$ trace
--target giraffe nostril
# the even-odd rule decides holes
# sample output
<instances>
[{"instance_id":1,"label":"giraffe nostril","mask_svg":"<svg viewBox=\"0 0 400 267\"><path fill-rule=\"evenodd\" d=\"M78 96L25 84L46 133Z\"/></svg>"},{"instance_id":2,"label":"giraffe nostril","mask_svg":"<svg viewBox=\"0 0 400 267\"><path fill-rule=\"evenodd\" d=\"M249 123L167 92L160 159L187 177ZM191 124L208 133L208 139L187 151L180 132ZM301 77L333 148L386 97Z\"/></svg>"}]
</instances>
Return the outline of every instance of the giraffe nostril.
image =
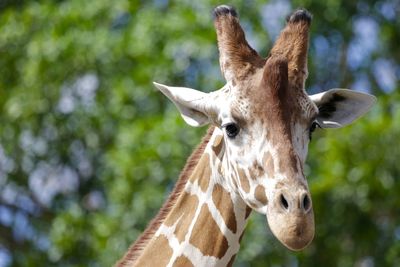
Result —
<instances>
[{"instance_id":1,"label":"giraffe nostril","mask_svg":"<svg viewBox=\"0 0 400 267\"><path fill-rule=\"evenodd\" d=\"M306 213L310 208L311 206L311 202L309 197L308 194L305 194L303 197L302 204L303 209Z\"/></svg>"},{"instance_id":2,"label":"giraffe nostril","mask_svg":"<svg viewBox=\"0 0 400 267\"><path fill-rule=\"evenodd\" d=\"M280 202L282 206L285 210L288 210L289 206L288 202L282 193L280 196Z\"/></svg>"}]
</instances>

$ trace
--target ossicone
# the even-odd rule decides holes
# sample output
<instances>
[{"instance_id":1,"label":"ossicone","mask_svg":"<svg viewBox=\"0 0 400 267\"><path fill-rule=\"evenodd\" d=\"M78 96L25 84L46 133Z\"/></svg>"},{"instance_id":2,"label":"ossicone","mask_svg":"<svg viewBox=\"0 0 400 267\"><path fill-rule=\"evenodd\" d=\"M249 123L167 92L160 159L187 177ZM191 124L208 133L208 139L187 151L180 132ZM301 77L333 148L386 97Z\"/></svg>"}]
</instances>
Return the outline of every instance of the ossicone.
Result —
<instances>
[{"instance_id":1,"label":"ossicone","mask_svg":"<svg viewBox=\"0 0 400 267\"><path fill-rule=\"evenodd\" d=\"M236 17L238 17L238 15L234 7L226 5L220 5L215 8L214 7L213 14L213 18L215 19L219 17L219 16L226 15L230 15Z\"/></svg>"},{"instance_id":2,"label":"ossicone","mask_svg":"<svg viewBox=\"0 0 400 267\"><path fill-rule=\"evenodd\" d=\"M288 62L286 58L282 56L271 56L267 61L264 67L263 78L264 83L272 89L274 88L279 89L283 87L287 87L288 81Z\"/></svg>"}]
</instances>

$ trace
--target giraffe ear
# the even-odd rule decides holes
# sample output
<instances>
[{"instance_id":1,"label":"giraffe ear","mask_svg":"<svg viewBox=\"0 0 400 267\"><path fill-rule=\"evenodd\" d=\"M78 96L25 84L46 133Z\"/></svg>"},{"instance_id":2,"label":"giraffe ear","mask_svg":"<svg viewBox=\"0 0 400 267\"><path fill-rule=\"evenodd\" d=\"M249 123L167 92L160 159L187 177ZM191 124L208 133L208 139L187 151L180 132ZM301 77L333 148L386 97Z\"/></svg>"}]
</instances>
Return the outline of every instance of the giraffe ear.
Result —
<instances>
[{"instance_id":1,"label":"giraffe ear","mask_svg":"<svg viewBox=\"0 0 400 267\"><path fill-rule=\"evenodd\" d=\"M376 97L368 94L346 89L332 89L325 92L313 95L310 96L311 100L316 104L319 110L319 113L316 120L322 128L339 128L349 124L366 113L373 105L376 101Z\"/></svg>"},{"instance_id":2,"label":"giraffe ear","mask_svg":"<svg viewBox=\"0 0 400 267\"><path fill-rule=\"evenodd\" d=\"M213 103L215 102L209 97L209 94L203 92L188 88L182 87L174 87L168 86L154 82L154 84L157 88L159 90L173 102L180 112L182 116L186 123L192 126L197 127L205 125L211 122L214 114L216 114L216 107Z\"/></svg>"}]
</instances>

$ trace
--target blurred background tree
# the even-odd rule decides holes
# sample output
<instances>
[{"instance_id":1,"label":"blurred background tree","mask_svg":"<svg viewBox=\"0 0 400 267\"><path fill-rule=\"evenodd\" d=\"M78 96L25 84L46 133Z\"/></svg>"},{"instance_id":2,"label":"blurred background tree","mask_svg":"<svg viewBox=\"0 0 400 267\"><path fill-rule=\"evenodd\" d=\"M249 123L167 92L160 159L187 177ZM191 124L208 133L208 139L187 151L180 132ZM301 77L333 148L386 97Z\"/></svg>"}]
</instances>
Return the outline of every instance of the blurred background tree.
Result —
<instances>
[{"instance_id":1,"label":"blurred background tree","mask_svg":"<svg viewBox=\"0 0 400 267\"><path fill-rule=\"evenodd\" d=\"M173 85L181 85L208 91L218 89L225 83L219 70L216 40L210 11L221 2L216 1L170 0L135 1L25 0L0 0L0 266L110 266L119 259L156 213L173 185L187 157L206 130L187 127L175 109L151 84L153 80ZM235 266L398 266L400 262L400 150L400 103L399 78L400 2L396 0L321 1L313 0L256 0L242 1L234 0L229 3L237 7L250 44L265 56L284 23L285 16L298 7L305 7L314 14L310 45L308 91L314 93L334 87L344 87L373 93L378 96L377 106L364 118L346 129L319 132L311 142L307 169L316 215L316 236L311 246L302 252L294 253L287 250L271 235L263 216L254 213L251 218Z\"/></svg>"}]
</instances>

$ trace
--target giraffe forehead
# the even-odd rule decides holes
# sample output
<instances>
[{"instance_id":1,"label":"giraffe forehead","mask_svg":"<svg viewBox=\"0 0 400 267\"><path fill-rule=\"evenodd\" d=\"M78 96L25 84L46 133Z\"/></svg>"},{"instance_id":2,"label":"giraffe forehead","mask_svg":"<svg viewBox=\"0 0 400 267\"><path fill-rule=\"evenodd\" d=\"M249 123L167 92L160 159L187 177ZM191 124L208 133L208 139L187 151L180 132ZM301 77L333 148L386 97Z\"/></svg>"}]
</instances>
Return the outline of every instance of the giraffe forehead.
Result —
<instances>
[{"instance_id":1,"label":"giraffe forehead","mask_svg":"<svg viewBox=\"0 0 400 267\"><path fill-rule=\"evenodd\" d=\"M304 119L308 120L317 114L318 110L303 88L295 88L291 85L285 88L273 87L275 88L266 87L263 81L263 69L257 69L254 73L241 81L234 84L229 82L222 92L224 96L220 99L221 105L228 105L234 118L236 114L236 119L247 121L251 121L259 119L265 121L286 121L291 120L295 121Z\"/></svg>"},{"instance_id":2,"label":"giraffe forehead","mask_svg":"<svg viewBox=\"0 0 400 267\"><path fill-rule=\"evenodd\" d=\"M301 92L290 92L286 94L270 94L265 90L245 90L237 92L235 96L231 97L230 106L230 112L235 121L244 123L248 125L254 124L257 122L262 122L263 126L273 130L275 126L281 125L280 129L287 128L286 130L290 130L290 125L299 124L309 124L312 119L317 115L318 110L314 103L310 99L303 89ZM279 133L279 130L274 131Z\"/></svg>"}]
</instances>

